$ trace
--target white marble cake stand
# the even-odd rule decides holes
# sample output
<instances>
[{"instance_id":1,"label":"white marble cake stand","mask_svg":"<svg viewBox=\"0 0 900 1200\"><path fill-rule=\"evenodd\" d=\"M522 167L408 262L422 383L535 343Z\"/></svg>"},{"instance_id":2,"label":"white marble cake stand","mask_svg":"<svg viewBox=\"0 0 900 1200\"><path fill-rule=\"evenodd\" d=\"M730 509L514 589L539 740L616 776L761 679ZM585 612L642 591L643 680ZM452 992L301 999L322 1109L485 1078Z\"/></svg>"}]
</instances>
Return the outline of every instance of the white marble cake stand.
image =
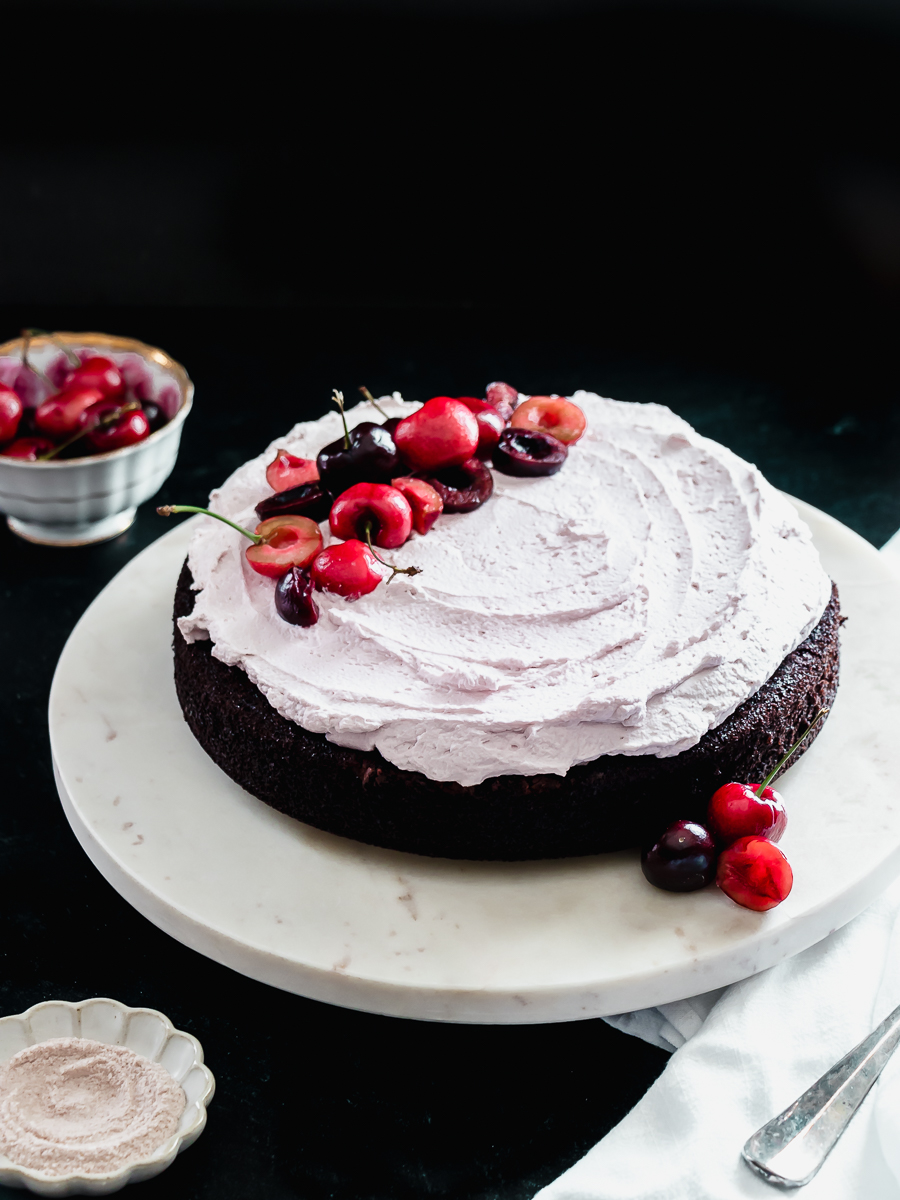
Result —
<instances>
[{"instance_id":1,"label":"white marble cake stand","mask_svg":"<svg viewBox=\"0 0 900 1200\"><path fill-rule=\"evenodd\" d=\"M173 686L171 614L174 587L190 536L191 522L168 533L133 560L89 607L63 650L50 697L50 727L57 782L67 816L86 853L111 884L143 915L191 948L258 980L319 1000L383 1014L458 1022L523 1023L581 1019L668 1002L746 977L804 949L859 913L900 870L900 581L870 545L834 520L801 503L846 612L840 697L815 747L782 781L791 819L782 844L794 867L796 886L786 903L765 915L738 908L714 887L686 896L658 891L643 879L635 852L526 864L457 862L386 851L320 832L277 813L230 781L199 748L182 717Z\"/></svg>"}]
</instances>

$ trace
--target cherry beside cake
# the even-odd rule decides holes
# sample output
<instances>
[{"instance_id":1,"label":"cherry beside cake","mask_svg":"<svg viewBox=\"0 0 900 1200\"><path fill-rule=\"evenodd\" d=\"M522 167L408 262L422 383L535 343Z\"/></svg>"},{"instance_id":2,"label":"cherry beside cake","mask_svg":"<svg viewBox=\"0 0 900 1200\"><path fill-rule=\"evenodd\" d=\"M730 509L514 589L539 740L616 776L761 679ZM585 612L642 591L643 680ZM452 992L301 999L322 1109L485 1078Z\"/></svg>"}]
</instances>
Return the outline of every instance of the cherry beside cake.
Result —
<instances>
[{"instance_id":1,"label":"cherry beside cake","mask_svg":"<svg viewBox=\"0 0 900 1200\"><path fill-rule=\"evenodd\" d=\"M393 397L301 424L213 492L209 506L228 523L207 516L195 534L175 595L175 679L185 718L203 748L225 772L259 799L303 822L376 845L444 857L511 860L582 855L650 843L674 823L706 822L710 798L727 783L759 784L834 698L838 675L839 602L802 520L759 471L658 405L621 403L583 392L571 397L521 397L505 385L491 385L484 399L436 397L420 407ZM795 753L805 752L822 726L819 720Z\"/></svg>"}]
</instances>

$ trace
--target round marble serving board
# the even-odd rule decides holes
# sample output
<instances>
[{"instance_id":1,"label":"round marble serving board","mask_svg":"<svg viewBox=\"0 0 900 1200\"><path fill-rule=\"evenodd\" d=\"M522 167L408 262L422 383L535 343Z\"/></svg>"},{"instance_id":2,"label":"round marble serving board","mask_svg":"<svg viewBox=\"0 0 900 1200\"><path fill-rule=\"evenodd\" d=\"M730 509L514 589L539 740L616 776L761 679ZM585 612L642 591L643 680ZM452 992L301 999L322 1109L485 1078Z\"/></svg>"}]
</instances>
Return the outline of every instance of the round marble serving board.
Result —
<instances>
[{"instance_id":1,"label":"round marble serving board","mask_svg":"<svg viewBox=\"0 0 900 1200\"><path fill-rule=\"evenodd\" d=\"M50 698L50 730L56 777L66 815L86 853L111 884L142 914L186 945L249 976L317 1000L389 1015L477 1023L527 1023L581 1019L669 1002L739 980L800 952L858 914L900 870L900 636L900 578L868 543L829 517L799 502L828 570L839 584L845 614L841 689L833 711L813 749L779 783L789 806L789 826L782 845L793 865L796 885L786 903L764 915L738 908L714 886L685 896L658 891L642 878L636 851L565 860L512 864L449 861L386 851L314 830L268 808L231 781L202 751L182 718L173 685L171 612L174 589L194 523L181 524L139 555L104 590L79 621L60 658Z\"/></svg>"}]
</instances>

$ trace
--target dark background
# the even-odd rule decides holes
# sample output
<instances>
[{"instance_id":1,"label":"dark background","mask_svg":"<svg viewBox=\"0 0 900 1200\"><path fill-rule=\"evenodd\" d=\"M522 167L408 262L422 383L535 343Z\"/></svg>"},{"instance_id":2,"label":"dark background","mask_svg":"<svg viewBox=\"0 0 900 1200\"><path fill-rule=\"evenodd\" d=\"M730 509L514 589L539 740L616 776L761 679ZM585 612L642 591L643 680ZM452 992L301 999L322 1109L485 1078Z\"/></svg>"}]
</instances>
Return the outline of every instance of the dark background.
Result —
<instances>
[{"instance_id":1,"label":"dark background","mask_svg":"<svg viewBox=\"0 0 900 1200\"><path fill-rule=\"evenodd\" d=\"M202 502L212 486L298 419L322 412L332 388L476 395L488 380L504 377L527 393L590 388L623 399L666 402L702 430L758 463L776 484L830 512L879 546L900 524L900 452L896 354L900 291L900 169L896 8L572 3L419 8L410 4L157 3L4 8L6 122L0 152L0 336L13 337L22 326L105 329L159 344L187 365L198 389L177 469L155 502ZM165 1176L140 1188L148 1196L327 1200L527 1200L617 1122L662 1068L666 1056L595 1021L540 1027L455 1027L392 1020L323 1006L247 981L176 944L129 909L90 866L64 823L51 776L45 714L50 677L67 634L95 593L162 528L148 504L131 531L106 546L54 552L0 533L0 638L3 780L0 814L0 1012L16 1012L42 999L103 994L160 1008L202 1040L219 1085L206 1134Z\"/></svg>"}]
</instances>

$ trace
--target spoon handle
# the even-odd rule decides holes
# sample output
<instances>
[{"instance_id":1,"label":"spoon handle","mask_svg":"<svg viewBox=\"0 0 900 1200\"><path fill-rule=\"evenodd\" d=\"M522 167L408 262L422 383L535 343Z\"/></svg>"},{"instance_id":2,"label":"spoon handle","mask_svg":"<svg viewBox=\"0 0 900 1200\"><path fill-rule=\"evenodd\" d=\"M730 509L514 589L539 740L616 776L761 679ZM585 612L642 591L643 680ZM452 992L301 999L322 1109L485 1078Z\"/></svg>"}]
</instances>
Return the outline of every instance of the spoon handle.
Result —
<instances>
[{"instance_id":1,"label":"spoon handle","mask_svg":"<svg viewBox=\"0 0 900 1200\"><path fill-rule=\"evenodd\" d=\"M746 1163L769 1183L782 1188L796 1188L807 1184L815 1175L857 1111L900 1040L900 1005L881 1024L787 1108L752 1135L743 1147L742 1156Z\"/></svg>"}]
</instances>

